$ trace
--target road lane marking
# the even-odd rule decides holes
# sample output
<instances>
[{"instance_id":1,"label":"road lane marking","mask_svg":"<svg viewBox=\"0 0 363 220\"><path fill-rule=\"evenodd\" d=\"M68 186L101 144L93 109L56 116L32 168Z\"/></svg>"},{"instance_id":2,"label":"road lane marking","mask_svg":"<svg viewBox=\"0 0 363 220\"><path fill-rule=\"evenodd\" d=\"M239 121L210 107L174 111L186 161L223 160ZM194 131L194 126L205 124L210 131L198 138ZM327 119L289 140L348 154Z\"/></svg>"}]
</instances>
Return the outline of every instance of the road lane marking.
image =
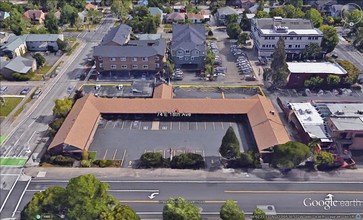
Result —
<instances>
[{"instance_id":1,"label":"road lane marking","mask_svg":"<svg viewBox=\"0 0 363 220\"><path fill-rule=\"evenodd\" d=\"M296 191L298 190L292 191L273 191L275 190L270 191L262 190L263 191L251 190L226 190L223 192L228 193L267 193L292 194L332 194L363 194L363 191Z\"/></svg>"}]
</instances>

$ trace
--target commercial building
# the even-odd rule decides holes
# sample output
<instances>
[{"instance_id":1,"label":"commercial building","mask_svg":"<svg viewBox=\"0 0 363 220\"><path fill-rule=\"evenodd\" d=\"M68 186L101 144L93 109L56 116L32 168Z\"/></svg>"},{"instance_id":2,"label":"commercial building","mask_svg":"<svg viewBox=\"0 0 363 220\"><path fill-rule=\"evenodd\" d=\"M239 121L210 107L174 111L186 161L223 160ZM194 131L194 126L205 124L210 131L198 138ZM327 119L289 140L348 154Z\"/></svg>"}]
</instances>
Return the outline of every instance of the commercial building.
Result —
<instances>
[{"instance_id":1,"label":"commercial building","mask_svg":"<svg viewBox=\"0 0 363 220\"><path fill-rule=\"evenodd\" d=\"M136 98L132 99L124 98L102 98L88 95L78 100L75 104L51 143L48 150L51 154L79 154L83 151L88 149L92 141L100 119L104 115L121 115L125 114L130 115L136 115L141 118L145 116L152 118L156 121L165 120L161 113L166 112L176 114L187 114L192 117L196 117L199 115L207 115L212 118L218 115L222 115L226 116L231 115L237 116L247 115L249 126L253 133L256 145L259 151L263 152L273 146L279 144L283 144L290 140L288 135L280 119L273 106L272 102L265 97L256 95L248 99L173 99L173 89L171 85L162 84L154 89L153 98Z\"/></svg>"},{"instance_id":2,"label":"commercial building","mask_svg":"<svg viewBox=\"0 0 363 220\"><path fill-rule=\"evenodd\" d=\"M342 79L347 75L347 71L343 68L337 63L323 62L287 62L288 68L290 72L287 82L287 86L291 88L300 88L304 87L304 82L312 77L319 77L325 80L329 75L334 75L338 76Z\"/></svg>"},{"instance_id":3,"label":"commercial building","mask_svg":"<svg viewBox=\"0 0 363 220\"><path fill-rule=\"evenodd\" d=\"M293 19L287 18L276 17L272 18L263 18L253 19L251 22L251 34L254 41L254 46L258 53L258 56L263 57L271 58L278 40L281 36L285 42L285 50L287 55L287 59L296 59L301 58L301 54L303 51L309 44L314 43L321 45L323 34L319 29L315 28L310 20L304 19Z\"/></svg>"}]
</instances>

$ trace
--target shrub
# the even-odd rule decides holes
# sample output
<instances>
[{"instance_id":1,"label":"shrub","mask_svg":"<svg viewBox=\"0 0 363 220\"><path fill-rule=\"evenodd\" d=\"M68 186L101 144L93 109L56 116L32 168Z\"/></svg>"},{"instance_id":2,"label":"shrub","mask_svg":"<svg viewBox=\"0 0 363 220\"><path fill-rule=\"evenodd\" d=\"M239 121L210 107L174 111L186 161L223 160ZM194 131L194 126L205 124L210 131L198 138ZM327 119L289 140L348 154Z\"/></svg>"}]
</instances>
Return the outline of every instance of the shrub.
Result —
<instances>
[{"instance_id":1,"label":"shrub","mask_svg":"<svg viewBox=\"0 0 363 220\"><path fill-rule=\"evenodd\" d=\"M170 164L171 168L182 169L197 169L204 168L205 164L205 163L202 156L199 154L189 153L185 153L187 154L181 154L177 156L173 157L173 158Z\"/></svg>"},{"instance_id":2,"label":"shrub","mask_svg":"<svg viewBox=\"0 0 363 220\"><path fill-rule=\"evenodd\" d=\"M76 160L73 158L61 155L59 155L51 157L50 161L51 161L55 164L63 166L70 166L74 164L72 163Z\"/></svg>"},{"instance_id":3,"label":"shrub","mask_svg":"<svg viewBox=\"0 0 363 220\"><path fill-rule=\"evenodd\" d=\"M96 160L94 163L94 164L99 166L100 167L108 167L112 166L113 162L112 160Z\"/></svg>"},{"instance_id":4,"label":"shrub","mask_svg":"<svg viewBox=\"0 0 363 220\"><path fill-rule=\"evenodd\" d=\"M15 72L15 73L12 74L13 79L17 81L27 81L31 79L32 75L30 74L23 74Z\"/></svg>"},{"instance_id":5,"label":"shrub","mask_svg":"<svg viewBox=\"0 0 363 220\"><path fill-rule=\"evenodd\" d=\"M89 160L81 160L81 167L91 167L91 161Z\"/></svg>"},{"instance_id":6,"label":"shrub","mask_svg":"<svg viewBox=\"0 0 363 220\"><path fill-rule=\"evenodd\" d=\"M94 151L90 151L92 152L88 152L89 156L89 159L93 161L96 160L96 152Z\"/></svg>"},{"instance_id":7,"label":"shrub","mask_svg":"<svg viewBox=\"0 0 363 220\"><path fill-rule=\"evenodd\" d=\"M144 153L140 158L140 165L145 168L151 168L162 167L163 165L163 158L161 154L162 153L156 152L147 152L149 153Z\"/></svg>"},{"instance_id":8,"label":"shrub","mask_svg":"<svg viewBox=\"0 0 363 220\"><path fill-rule=\"evenodd\" d=\"M229 161L228 166L228 167L235 168L249 168L254 166L254 159L250 153L241 153L239 157L233 160Z\"/></svg>"},{"instance_id":9,"label":"shrub","mask_svg":"<svg viewBox=\"0 0 363 220\"><path fill-rule=\"evenodd\" d=\"M82 160L88 160L89 159L89 155L88 151L84 151L86 150L82 151Z\"/></svg>"}]
</instances>

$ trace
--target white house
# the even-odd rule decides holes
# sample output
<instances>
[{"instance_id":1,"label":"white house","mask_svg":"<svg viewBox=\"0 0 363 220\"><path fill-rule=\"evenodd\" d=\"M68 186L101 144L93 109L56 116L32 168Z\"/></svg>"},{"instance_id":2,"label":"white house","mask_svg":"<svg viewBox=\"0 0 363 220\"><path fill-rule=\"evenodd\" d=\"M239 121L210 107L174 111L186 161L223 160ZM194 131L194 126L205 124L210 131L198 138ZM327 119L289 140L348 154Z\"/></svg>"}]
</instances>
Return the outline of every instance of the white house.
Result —
<instances>
[{"instance_id":1,"label":"white house","mask_svg":"<svg viewBox=\"0 0 363 220\"><path fill-rule=\"evenodd\" d=\"M315 28L310 20L304 19L293 19L277 17L272 18L268 18L252 19L251 26L251 34L254 41L254 47L258 52L258 56L262 57L271 58L278 40L281 37L283 37L285 44L285 48L288 59L296 59L300 57L304 49L311 43L317 43L321 45L323 34L319 29Z\"/></svg>"}]
</instances>

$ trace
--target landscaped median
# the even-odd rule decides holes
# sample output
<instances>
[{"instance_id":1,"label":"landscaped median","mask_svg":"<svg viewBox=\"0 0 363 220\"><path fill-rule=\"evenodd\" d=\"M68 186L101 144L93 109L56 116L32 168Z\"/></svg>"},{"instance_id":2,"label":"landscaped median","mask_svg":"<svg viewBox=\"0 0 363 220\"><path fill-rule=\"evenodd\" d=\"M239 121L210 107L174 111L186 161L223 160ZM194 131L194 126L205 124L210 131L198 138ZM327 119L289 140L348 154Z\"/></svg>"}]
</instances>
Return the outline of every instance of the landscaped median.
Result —
<instances>
[{"instance_id":1,"label":"landscaped median","mask_svg":"<svg viewBox=\"0 0 363 220\"><path fill-rule=\"evenodd\" d=\"M80 44L79 42L76 42L66 54L68 56L70 56L73 52Z\"/></svg>"},{"instance_id":2,"label":"landscaped median","mask_svg":"<svg viewBox=\"0 0 363 220\"><path fill-rule=\"evenodd\" d=\"M0 117L7 117L13 110L22 100L24 98L20 97L4 97L4 102L1 103L0 113Z\"/></svg>"},{"instance_id":3,"label":"landscaped median","mask_svg":"<svg viewBox=\"0 0 363 220\"><path fill-rule=\"evenodd\" d=\"M21 166L25 165L25 164L27 160L27 158L6 158L2 157L1 159L0 157L0 166Z\"/></svg>"}]
</instances>

